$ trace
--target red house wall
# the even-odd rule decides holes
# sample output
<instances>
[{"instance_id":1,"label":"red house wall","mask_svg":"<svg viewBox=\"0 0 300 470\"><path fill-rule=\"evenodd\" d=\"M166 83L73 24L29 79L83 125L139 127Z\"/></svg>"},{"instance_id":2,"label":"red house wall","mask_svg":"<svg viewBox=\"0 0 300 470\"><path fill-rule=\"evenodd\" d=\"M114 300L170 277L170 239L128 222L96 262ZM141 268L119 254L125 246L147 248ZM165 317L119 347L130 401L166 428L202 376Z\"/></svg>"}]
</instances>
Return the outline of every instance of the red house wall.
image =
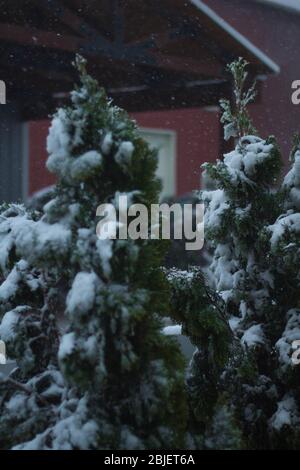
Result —
<instances>
[{"instance_id":1,"label":"red house wall","mask_svg":"<svg viewBox=\"0 0 300 470\"><path fill-rule=\"evenodd\" d=\"M136 113L132 115L140 127L175 131L177 137L176 162L177 166L176 170L177 178L176 184L177 190L177 195L182 195L200 187L200 175L201 177L200 165L206 161L213 161L219 157L220 141L220 129L218 113L202 109L191 109L177 110L158 112ZM29 193L32 194L41 189L54 183L55 179L45 168L45 163L47 158L46 147L46 140L50 121L44 120L42 121L32 121L28 123L29 127Z\"/></svg>"},{"instance_id":2,"label":"red house wall","mask_svg":"<svg viewBox=\"0 0 300 470\"><path fill-rule=\"evenodd\" d=\"M34 121L28 122L29 144L29 182L28 186L30 195L43 188L52 185L55 181L55 177L46 169L45 165L47 157L46 146L46 141L50 120L42 120L40 121Z\"/></svg>"},{"instance_id":3,"label":"red house wall","mask_svg":"<svg viewBox=\"0 0 300 470\"><path fill-rule=\"evenodd\" d=\"M251 0L205 0L205 3L223 18L280 66L281 70L278 75L271 75L262 83L260 103L252 105L250 110L256 127L264 138L268 135L275 135L280 145L284 159L287 163L293 134L300 131L300 105L294 105L291 100L292 92L291 84L295 80L300 80L300 13L292 12Z\"/></svg>"},{"instance_id":4,"label":"red house wall","mask_svg":"<svg viewBox=\"0 0 300 470\"><path fill-rule=\"evenodd\" d=\"M139 126L167 130L169 129L175 131L177 136L177 166L176 170L177 180L176 184L177 190L177 195L182 195L200 187L201 170L200 168L201 164L207 161L213 161L219 157L220 141L220 137L221 129L219 123L218 113L207 111L203 109L186 109L173 111L142 113L136 113L134 116Z\"/></svg>"}]
</instances>

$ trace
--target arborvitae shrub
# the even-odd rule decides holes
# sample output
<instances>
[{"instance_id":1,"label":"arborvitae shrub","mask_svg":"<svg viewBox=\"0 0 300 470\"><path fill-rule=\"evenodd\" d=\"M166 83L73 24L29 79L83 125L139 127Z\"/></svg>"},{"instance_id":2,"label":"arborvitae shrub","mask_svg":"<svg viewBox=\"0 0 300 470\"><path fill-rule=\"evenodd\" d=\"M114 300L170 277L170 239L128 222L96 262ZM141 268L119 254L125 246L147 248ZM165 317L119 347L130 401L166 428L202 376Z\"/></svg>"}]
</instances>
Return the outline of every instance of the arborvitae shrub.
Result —
<instances>
[{"instance_id":1,"label":"arborvitae shrub","mask_svg":"<svg viewBox=\"0 0 300 470\"><path fill-rule=\"evenodd\" d=\"M293 153L293 166L280 188L280 171L282 164L279 150L274 137L262 138L257 135L246 111L246 105L254 98L253 87L248 92L243 89L247 76L245 61L239 60L230 66L236 87L235 94L237 101L233 111L229 102L223 104L224 113L222 121L233 131L225 136L237 138L235 149L214 165L210 164L205 165L205 170L214 182L217 189L203 192L202 196L206 204L206 233L214 250L209 277L225 302L230 318L230 324L235 336L239 338L244 353L240 360L233 360L225 375L235 414L244 433L246 445L251 448L299 448L299 374L292 362L292 340L300 339L299 316L299 198L298 163L297 144Z\"/></svg>"},{"instance_id":2,"label":"arborvitae shrub","mask_svg":"<svg viewBox=\"0 0 300 470\"><path fill-rule=\"evenodd\" d=\"M165 250L164 243L157 240L101 240L96 233L97 222L96 209L102 203L112 203L118 212L118 195L127 195L130 203L143 203L149 208L151 203L157 203L160 185L155 175L157 155L139 135L135 124L124 111L113 105L97 82L86 73L84 60L77 58L81 84L71 93L71 104L57 111L51 125L47 145L49 156L46 167L58 177L55 192L37 220L25 213L17 214L11 225L6 212L1 219L0 251L6 250L11 263L9 268L1 266L4 284L14 277L14 300L1 307L2 322L0 330L13 346L8 348L18 365L12 377L3 381L1 387L0 440L2 448L105 449L182 448L185 444L186 416L185 393L183 374L184 362L177 343L161 334L162 318L168 311L168 287L160 267ZM24 348L30 348L36 335L41 340L45 353L25 352L30 364L24 365ZM28 301L23 295L24 288L28 294Z\"/></svg>"}]
</instances>

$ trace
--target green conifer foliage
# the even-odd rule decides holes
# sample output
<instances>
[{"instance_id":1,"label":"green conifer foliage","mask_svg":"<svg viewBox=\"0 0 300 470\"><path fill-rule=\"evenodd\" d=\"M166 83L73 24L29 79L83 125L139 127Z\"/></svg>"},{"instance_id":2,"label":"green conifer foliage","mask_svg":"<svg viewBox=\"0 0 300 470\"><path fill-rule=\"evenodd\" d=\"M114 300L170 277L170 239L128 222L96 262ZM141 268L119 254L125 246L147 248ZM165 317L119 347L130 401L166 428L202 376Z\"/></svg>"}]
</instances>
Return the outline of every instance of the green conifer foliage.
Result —
<instances>
[{"instance_id":1,"label":"green conifer foliage","mask_svg":"<svg viewBox=\"0 0 300 470\"><path fill-rule=\"evenodd\" d=\"M279 312L277 323L275 350L277 360L275 372L278 385L278 400L276 409L270 420L270 430L273 447L300 449L300 373L299 364L300 334L300 276L299 271L300 259L300 139L297 135L291 155L291 168L284 179L281 189L284 201L282 213L278 218L275 223L267 227L265 236L269 243L271 268L275 286L273 300ZM272 330L271 317L268 329ZM294 352L296 361L292 359Z\"/></svg>"},{"instance_id":2,"label":"green conifer foliage","mask_svg":"<svg viewBox=\"0 0 300 470\"><path fill-rule=\"evenodd\" d=\"M20 443L31 439L44 430L55 417L56 404L60 401L63 389L61 376L57 368L57 361L56 357L58 342L57 329L54 317L47 308L46 298L49 286L46 273L42 274L38 267L32 267L28 261L21 256L22 247L27 241L21 232L26 235L26 228L29 230L38 223L41 213L27 211L24 206L16 204L3 204L0 209L0 339L5 342L7 356L18 364L8 376L1 375L0 380L0 449L11 448Z\"/></svg>"},{"instance_id":3,"label":"green conifer foliage","mask_svg":"<svg viewBox=\"0 0 300 470\"><path fill-rule=\"evenodd\" d=\"M203 449L219 449L240 448L242 444L241 433L231 412L228 398L225 391L223 378L224 372L229 365L237 346L228 323L228 318L224 303L214 290L208 287L207 282L200 268L194 267L185 272L174 269L168 270L168 278L171 288L171 307L172 317L175 322L182 325L182 334L188 337L196 348L188 368L187 377L187 387L188 391L190 416L189 423L189 441L192 447Z\"/></svg>"},{"instance_id":4,"label":"green conifer foliage","mask_svg":"<svg viewBox=\"0 0 300 470\"><path fill-rule=\"evenodd\" d=\"M276 303L276 284L271 265L266 228L273 223L282 212L282 191L276 191L281 167L280 153L274 137L262 138L255 134L245 107L254 95L253 86L248 92L243 91L247 75L246 70L247 62L240 60L230 65L235 85L235 113L228 102L224 107L223 122L235 129L234 135L237 139L235 149L214 165L206 163L205 170L214 182L217 189L212 191L204 191L202 196L206 204L206 212L205 221L206 235L214 248L213 258L210 270L214 282L214 286L224 300L231 319L230 324L234 333L239 339L244 351L243 357L238 356L226 372L228 389L232 388L232 399L249 447L264 448L272 446L269 429L272 416L276 409L280 386L277 380L275 345L280 335L282 324L282 311Z\"/></svg>"},{"instance_id":5,"label":"green conifer foliage","mask_svg":"<svg viewBox=\"0 0 300 470\"><path fill-rule=\"evenodd\" d=\"M168 313L168 290L164 275L159 267L165 251L165 244L157 240L126 240L100 239L96 232L97 224L96 209L102 203L112 203L119 213L118 195L127 195L130 203L143 203L149 208L151 203L157 203L160 185L155 175L157 160L156 153L140 138L135 124L124 111L113 105L97 82L87 74L85 61L78 56L77 61L81 83L71 95L71 105L58 110L53 119L48 138L48 169L58 177L54 196L44 207L41 218L20 224L16 242L16 252L44 281L43 303L39 306L45 317L54 321L55 335L50 337L55 353L53 365L49 360L38 369L32 369L22 380L18 391L11 395L11 407L6 399L8 381L3 382L0 429L8 415L21 427L29 416L15 416L13 405L17 399L23 401L34 416L44 415L38 427L17 439L12 444L18 448L91 449L103 449L183 448L186 423L185 389L183 376L184 362L176 342L161 333L162 324L161 317ZM31 390L35 388L37 380L36 373L46 373L51 366L56 376L49 381L33 404ZM13 329L16 343L22 333L28 341L28 331L17 327ZM43 333L48 338L51 330L43 328ZM51 393L55 395L55 400L50 401Z\"/></svg>"}]
</instances>

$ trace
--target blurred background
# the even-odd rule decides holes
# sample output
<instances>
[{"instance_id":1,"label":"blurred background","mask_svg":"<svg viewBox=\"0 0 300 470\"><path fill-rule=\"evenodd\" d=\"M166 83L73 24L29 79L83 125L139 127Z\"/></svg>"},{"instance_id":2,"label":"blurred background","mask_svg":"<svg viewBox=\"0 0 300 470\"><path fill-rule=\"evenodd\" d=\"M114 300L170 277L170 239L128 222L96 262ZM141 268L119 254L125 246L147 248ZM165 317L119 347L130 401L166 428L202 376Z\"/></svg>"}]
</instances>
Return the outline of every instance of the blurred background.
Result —
<instances>
[{"instance_id":1,"label":"blurred background","mask_svg":"<svg viewBox=\"0 0 300 470\"><path fill-rule=\"evenodd\" d=\"M0 0L0 79L6 84L6 104L0 104L0 201L26 200L34 193L53 184L55 179L45 169L46 153L46 139L51 115L57 107L65 103L77 77L72 65L75 54L80 53L88 59L88 69L106 89L116 104L124 107L137 122L143 137L159 149L159 164L158 173L163 183L162 198L182 198L201 185L200 165L206 161L214 161L230 148L224 141L220 123L218 102L220 98L232 98L232 86L226 67L229 62L241 56L249 60L249 81L257 79L258 97L250 110L261 136L275 133L287 163L292 136L299 128L300 107L292 104L292 82L300 78L300 4L299 0L53 0Z\"/></svg>"}]
</instances>

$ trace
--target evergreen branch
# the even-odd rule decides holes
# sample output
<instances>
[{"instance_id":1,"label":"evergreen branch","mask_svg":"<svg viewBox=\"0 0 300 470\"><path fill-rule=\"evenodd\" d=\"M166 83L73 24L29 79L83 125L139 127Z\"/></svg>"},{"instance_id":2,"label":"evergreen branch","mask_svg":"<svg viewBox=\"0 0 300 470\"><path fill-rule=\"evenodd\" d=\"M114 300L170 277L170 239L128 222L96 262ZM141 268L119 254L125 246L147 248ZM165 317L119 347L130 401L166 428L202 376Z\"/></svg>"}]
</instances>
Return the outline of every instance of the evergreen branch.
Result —
<instances>
[{"instance_id":1,"label":"evergreen branch","mask_svg":"<svg viewBox=\"0 0 300 470\"><path fill-rule=\"evenodd\" d=\"M10 385L16 389L18 389L24 392L25 394L30 395L34 394L44 405L49 405L49 404L48 400L43 397L39 394L34 391L30 388L23 384L9 377L5 380L6 383Z\"/></svg>"}]
</instances>

